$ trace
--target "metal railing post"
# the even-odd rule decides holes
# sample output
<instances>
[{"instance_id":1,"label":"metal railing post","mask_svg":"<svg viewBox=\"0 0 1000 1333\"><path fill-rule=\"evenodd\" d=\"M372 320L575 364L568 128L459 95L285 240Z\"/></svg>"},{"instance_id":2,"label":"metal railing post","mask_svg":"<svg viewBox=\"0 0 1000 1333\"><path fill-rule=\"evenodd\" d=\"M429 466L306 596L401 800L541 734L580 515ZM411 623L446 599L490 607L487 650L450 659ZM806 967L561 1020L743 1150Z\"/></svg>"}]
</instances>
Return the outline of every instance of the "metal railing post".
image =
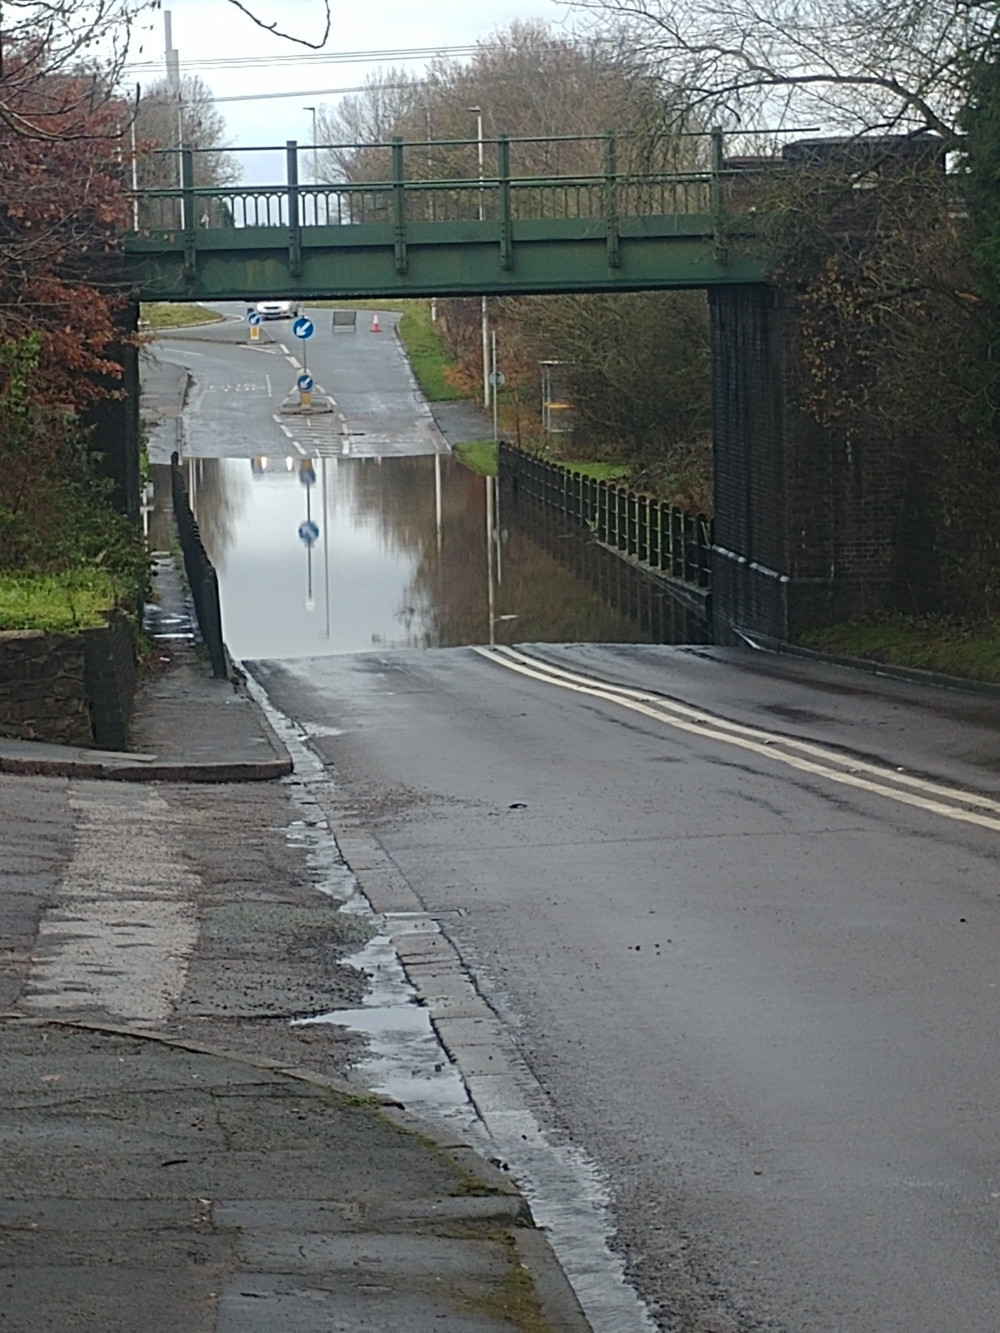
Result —
<instances>
[{"instance_id":1,"label":"metal railing post","mask_svg":"<svg viewBox=\"0 0 1000 1333\"><path fill-rule=\"evenodd\" d=\"M728 262L728 247L725 235L725 204L723 184L724 178L724 132L721 127L713 127L710 132L711 136L712 171L711 186L711 204L715 244L715 258L719 264L725 266Z\"/></svg>"},{"instance_id":2,"label":"metal railing post","mask_svg":"<svg viewBox=\"0 0 1000 1333\"><path fill-rule=\"evenodd\" d=\"M513 267L511 212L510 161L510 143L508 134L500 134L498 138L498 187L499 191L498 210L500 254L501 270L510 271Z\"/></svg>"},{"instance_id":3,"label":"metal railing post","mask_svg":"<svg viewBox=\"0 0 1000 1333\"><path fill-rule=\"evenodd\" d=\"M189 285L194 282L197 270L196 254L197 228L194 187L193 151L190 145L183 145L181 152L181 205L182 215L181 220L184 242L184 278Z\"/></svg>"},{"instance_id":4,"label":"metal railing post","mask_svg":"<svg viewBox=\"0 0 1000 1333\"><path fill-rule=\"evenodd\" d=\"M298 175L297 141L286 141L286 164L288 199L288 236L289 268L292 278L301 277L302 263L299 184Z\"/></svg>"},{"instance_id":5,"label":"metal railing post","mask_svg":"<svg viewBox=\"0 0 1000 1333\"><path fill-rule=\"evenodd\" d=\"M618 203L617 158L616 134L609 132L605 140L604 187L604 208L608 267L617 269L620 265L620 249Z\"/></svg>"},{"instance_id":6,"label":"metal railing post","mask_svg":"<svg viewBox=\"0 0 1000 1333\"><path fill-rule=\"evenodd\" d=\"M399 275L407 274L408 268L405 207L404 140L399 136L392 138L392 187L393 209L394 251L395 272Z\"/></svg>"}]
</instances>

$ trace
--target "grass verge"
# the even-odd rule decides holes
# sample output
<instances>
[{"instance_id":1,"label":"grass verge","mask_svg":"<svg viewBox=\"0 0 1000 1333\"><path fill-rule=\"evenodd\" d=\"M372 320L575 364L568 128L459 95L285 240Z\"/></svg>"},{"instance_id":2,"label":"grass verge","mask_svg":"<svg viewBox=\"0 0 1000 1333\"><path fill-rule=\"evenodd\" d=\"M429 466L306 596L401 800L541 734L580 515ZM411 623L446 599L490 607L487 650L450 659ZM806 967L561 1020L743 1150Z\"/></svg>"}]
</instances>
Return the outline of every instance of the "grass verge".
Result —
<instances>
[{"instance_id":1,"label":"grass verge","mask_svg":"<svg viewBox=\"0 0 1000 1333\"><path fill-rule=\"evenodd\" d=\"M1000 683L1000 622L972 625L945 617L918 617L891 616L868 622L849 622L808 632L797 639L799 645L818 651L906 668L930 671L981 682Z\"/></svg>"},{"instance_id":2,"label":"grass verge","mask_svg":"<svg viewBox=\"0 0 1000 1333\"><path fill-rule=\"evenodd\" d=\"M301 302L301 309L343 309L366 310L383 312L396 311L404 311L419 303L409 298L402 300L387 297L382 299L372 298L349 299L349 298L305 300Z\"/></svg>"},{"instance_id":3,"label":"grass verge","mask_svg":"<svg viewBox=\"0 0 1000 1333\"><path fill-rule=\"evenodd\" d=\"M460 443L454 446L454 453L465 466L480 475L493 476L497 475L497 448L492 439ZM558 461L554 465L596 480L625 480L628 470L623 465L604 462Z\"/></svg>"},{"instance_id":4,"label":"grass verge","mask_svg":"<svg viewBox=\"0 0 1000 1333\"><path fill-rule=\"evenodd\" d=\"M497 459L497 447L492 440L482 440L461 443L454 446L454 452L461 463L472 471L482 476L496 476L498 468Z\"/></svg>"},{"instance_id":5,"label":"grass verge","mask_svg":"<svg viewBox=\"0 0 1000 1333\"><path fill-rule=\"evenodd\" d=\"M118 605L118 590L109 576L101 570L81 569L57 574L0 573L0 630L34 630L49 633L72 633L102 626L108 613Z\"/></svg>"},{"instance_id":6,"label":"grass verge","mask_svg":"<svg viewBox=\"0 0 1000 1333\"><path fill-rule=\"evenodd\" d=\"M628 469L624 465L604 462L565 461L559 460L557 465L564 468L571 473L576 472L593 480L626 481L628 476Z\"/></svg>"},{"instance_id":7,"label":"grass verge","mask_svg":"<svg viewBox=\"0 0 1000 1333\"><path fill-rule=\"evenodd\" d=\"M165 302L142 303L140 317L142 323L153 329L164 329L184 327L201 324L220 322L224 317L220 314L199 305Z\"/></svg>"},{"instance_id":8,"label":"grass verge","mask_svg":"<svg viewBox=\"0 0 1000 1333\"><path fill-rule=\"evenodd\" d=\"M399 334L408 355L414 374L425 397L432 402L457 400L464 396L449 382L446 372L452 363L452 358L445 348L431 320L429 307L422 303L412 302L404 312L399 322Z\"/></svg>"}]
</instances>

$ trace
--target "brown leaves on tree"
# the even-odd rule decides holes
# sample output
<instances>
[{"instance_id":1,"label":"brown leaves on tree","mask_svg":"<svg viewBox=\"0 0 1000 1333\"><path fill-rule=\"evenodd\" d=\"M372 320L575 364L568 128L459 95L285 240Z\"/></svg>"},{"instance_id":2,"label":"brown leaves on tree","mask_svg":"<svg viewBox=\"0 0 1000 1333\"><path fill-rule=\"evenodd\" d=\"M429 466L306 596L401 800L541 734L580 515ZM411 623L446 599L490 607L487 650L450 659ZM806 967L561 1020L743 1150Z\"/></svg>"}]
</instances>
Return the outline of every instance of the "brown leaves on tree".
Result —
<instances>
[{"instance_id":1,"label":"brown leaves on tree","mask_svg":"<svg viewBox=\"0 0 1000 1333\"><path fill-rule=\"evenodd\" d=\"M35 43L16 51L5 51L0 126L0 337L6 343L37 331L42 337L36 392L43 403L78 410L105 391L98 382L121 373L107 352L119 337L115 317L126 296L116 282L114 259L130 215L124 189L130 107L109 92L99 73L46 73L45 43Z\"/></svg>"}]
</instances>

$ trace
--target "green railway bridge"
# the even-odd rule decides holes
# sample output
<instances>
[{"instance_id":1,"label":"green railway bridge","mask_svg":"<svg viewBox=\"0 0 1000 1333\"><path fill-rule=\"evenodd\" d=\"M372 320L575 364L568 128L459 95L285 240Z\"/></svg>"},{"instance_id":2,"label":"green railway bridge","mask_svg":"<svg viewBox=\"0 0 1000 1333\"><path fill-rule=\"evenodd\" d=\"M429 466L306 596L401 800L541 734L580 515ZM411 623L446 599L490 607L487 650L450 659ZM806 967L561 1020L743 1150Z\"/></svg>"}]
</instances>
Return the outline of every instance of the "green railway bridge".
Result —
<instances>
[{"instance_id":1,"label":"green railway bridge","mask_svg":"<svg viewBox=\"0 0 1000 1333\"><path fill-rule=\"evenodd\" d=\"M903 485L879 450L857 450L846 460L838 441L810 420L800 406L797 320L788 294L770 284L753 203L754 181L795 159L729 159L722 132L658 141L616 137L419 142L354 147L366 164L364 182L330 184L300 179L316 148L284 145L285 180L271 185L200 186L198 154L189 148L172 154L174 187L134 191L133 229L124 239L124 266L134 295L141 300L380 299L690 289L707 290L711 316L715 519L712 577L714 633L718 643L748 637L788 641L804 628L843 618L885 602L892 595Z\"/></svg>"}]
</instances>

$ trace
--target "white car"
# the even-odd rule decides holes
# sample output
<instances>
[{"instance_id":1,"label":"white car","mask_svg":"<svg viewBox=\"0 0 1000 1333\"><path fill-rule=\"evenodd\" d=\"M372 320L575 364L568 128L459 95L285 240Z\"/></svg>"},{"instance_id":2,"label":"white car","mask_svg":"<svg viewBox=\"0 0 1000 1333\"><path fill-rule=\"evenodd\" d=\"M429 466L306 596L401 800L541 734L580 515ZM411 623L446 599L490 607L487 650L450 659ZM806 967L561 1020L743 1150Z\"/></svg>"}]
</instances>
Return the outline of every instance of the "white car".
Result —
<instances>
[{"instance_id":1,"label":"white car","mask_svg":"<svg viewBox=\"0 0 1000 1333\"><path fill-rule=\"evenodd\" d=\"M292 319L298 317L298 308L297 303L287 300L264 300L256 303L255 309L262 321L288 319Z\"/></svg>"}]
</instances>

